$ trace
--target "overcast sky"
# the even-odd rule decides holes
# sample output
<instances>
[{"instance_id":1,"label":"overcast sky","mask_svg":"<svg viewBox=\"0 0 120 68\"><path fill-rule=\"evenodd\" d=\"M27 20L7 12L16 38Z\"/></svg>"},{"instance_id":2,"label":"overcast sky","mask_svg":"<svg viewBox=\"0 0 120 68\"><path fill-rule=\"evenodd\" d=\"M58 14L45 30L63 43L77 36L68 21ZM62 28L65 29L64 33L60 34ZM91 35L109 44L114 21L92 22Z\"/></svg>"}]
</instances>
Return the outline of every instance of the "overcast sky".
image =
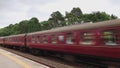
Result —
<instances>
[{"instance_id":1,"label":"overcast sky","mask_svg":"<svg viewBox=\"0 0 120 68\"><path fill-rule=\"evenodd\" d=\"M104 11L109 14L113 14L119 17L120 19L120 0L0 0L0 28L7 26L10 24L12 24L20 22L22 20L28 19L26 20L28 20L33 17L36 17L40 20L38 21L43 21L48 19L49 18L51 13L56 11L60 11L64 16L65 12L66 11L70 12L71 11L73 7L77 7L81 8L82 12L85 13L90 13L94 11Z\"/></svg>"}]
</instances>

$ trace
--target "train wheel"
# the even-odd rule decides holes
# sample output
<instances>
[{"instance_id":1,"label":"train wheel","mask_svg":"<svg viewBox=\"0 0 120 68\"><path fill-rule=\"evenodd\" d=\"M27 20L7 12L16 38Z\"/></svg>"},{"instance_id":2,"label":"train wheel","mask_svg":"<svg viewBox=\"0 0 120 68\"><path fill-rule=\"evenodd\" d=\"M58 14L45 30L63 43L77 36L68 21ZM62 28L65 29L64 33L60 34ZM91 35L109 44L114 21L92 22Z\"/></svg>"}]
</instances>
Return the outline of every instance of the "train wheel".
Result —
<instances>
[{"instance_id":1,"label":"train wheel","mask_svg":"<svg viewBox=\"0 0 120 68\"><path fill-rule=\"evenodd\" d=\"M13 46L13 49L18 50L18 47L17 46Z\"/></svg>"},{"instance_id":2,"label":"train wheel","mask_svg":"<svg viewBox=\"0 0 120 68\"><path fill-rule=\"evenodd\" d=\"M34 48L30 49L30 52L34 55L39 55L40 51L37 49L32 49Z\"/></svg>"},{"instance_id":3,"label":"train wheel","mask_svg":"<svg viewBox=\"0 0 120 68\"><path fill-rule=\"evenodd\" d=\"M24 47L19 47L19 50L23 52L27 51L26 50L26 48Z\"/></svg>"},{"instance_id":4,"label":"train wheel","mask_svg":"<svg viewBox=\"0 0 120 68\"><path fill-rule=\"evenodd\" d=\"M48 52L48 51L41 50L40 53L40 55L45 57L46 56L50 55Z\"/></svg>"},{"instance_id":5,"label":"train wheel","mask_svg":"<svg viewBox=\"0 0 120 68\"><path fill-rule=\"evenodd\" d=\"M75 62L76 60L76 58L74 56L70 55L65 55L64 54L63 59L71 62Z\"/></svg>"}]
</instances>

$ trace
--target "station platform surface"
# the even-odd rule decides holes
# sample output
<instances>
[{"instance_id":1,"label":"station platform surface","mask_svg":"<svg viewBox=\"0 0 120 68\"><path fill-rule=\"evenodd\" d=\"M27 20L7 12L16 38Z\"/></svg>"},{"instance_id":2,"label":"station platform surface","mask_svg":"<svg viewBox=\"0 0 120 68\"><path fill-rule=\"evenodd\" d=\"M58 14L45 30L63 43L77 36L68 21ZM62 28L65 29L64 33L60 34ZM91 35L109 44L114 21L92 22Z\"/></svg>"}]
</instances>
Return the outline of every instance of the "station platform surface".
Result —
<instances>
[{"instance_id":1,"label":"station platform surface","mask_svg":"<svg viewBox=\"0 0 120 68\"><path fill-rule=\"evenodd\" d=\"M0 68L51 68L49 67L44 65L33 61L26 58L22 57L10 52L6 51L2 49L0 49Z\"/></svg>"}]
</instances>

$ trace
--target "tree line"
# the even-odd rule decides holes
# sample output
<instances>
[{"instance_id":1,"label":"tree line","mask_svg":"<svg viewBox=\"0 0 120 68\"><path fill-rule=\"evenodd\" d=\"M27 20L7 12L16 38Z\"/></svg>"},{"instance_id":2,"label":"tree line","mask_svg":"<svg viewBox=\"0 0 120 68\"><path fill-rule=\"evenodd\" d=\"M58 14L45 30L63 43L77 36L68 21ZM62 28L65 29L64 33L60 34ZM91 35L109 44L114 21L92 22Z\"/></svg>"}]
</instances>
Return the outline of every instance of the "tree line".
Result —
<instances>
[{"instance_id":1,"label":"tree line","mask_svg":"<svg viewBox=\"0 0 120 68\"><path fill-rule=\"evenodd\" d=\"M65 16L63 15L58 11L54 12L50 15L50 18L46 21L39 22L39 20L35 17L34 17L29 20L23 20L18 23L14 24L10 24L10 25L0 29L0 36L5 36L18 34L27 33L39 31L51 29L53 28L65 26L82 23L91 22L95 23L96 22L108 20L117 19L118 17L112 14L112 15L107 14L106 12L102 12L98 11L90 13L86 14L88 13L83 14L83 13L79 7L75 7L77 8L74 8L69 12L66 11L65 14Z\"/></svg>"}]
</instances>

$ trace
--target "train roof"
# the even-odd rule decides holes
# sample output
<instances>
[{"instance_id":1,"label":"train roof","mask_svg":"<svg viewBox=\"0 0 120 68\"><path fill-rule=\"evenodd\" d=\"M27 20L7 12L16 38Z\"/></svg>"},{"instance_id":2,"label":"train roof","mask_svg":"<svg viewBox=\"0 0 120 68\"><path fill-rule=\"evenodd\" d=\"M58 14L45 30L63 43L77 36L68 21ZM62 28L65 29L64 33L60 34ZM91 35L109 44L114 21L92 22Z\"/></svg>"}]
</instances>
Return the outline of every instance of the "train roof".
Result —
<instances>
[{"instance_id":1,"label":"train roof","mask_svg":"<svg viewBox=\"0 0 120 68\"><path fill-rule=\"evenodd\" d=\"M0 39L3 39L5 37L0 37Z\"/></svg>"},{"instance_id":2,"label":"train roof","mask_svg":"<svg viewBox=\"0 0 120 68\"><path fill-rule=\"evenodd\" d=\"M3 38L15 37L21 36L25 36L27 34L17 34L19 35L14 35L6 36Z\"/></svg>"},{"instance_id":3,"label":"train roof","mask_svg":"<svg viewBox=\"0 0 120 68\"><path fill-rule=\"evenodd\" d=\"M120 26L120 19L114 19L116 20L102 21L103 22L90 23L78 24L67 26L56 28L48 30L36 32L30 33L27 35L38 34L48 33L55 32L60 32L71 31L76 30L89 29L103 27L107 27L116 26Z\"/></svg>"}]
</instances>

